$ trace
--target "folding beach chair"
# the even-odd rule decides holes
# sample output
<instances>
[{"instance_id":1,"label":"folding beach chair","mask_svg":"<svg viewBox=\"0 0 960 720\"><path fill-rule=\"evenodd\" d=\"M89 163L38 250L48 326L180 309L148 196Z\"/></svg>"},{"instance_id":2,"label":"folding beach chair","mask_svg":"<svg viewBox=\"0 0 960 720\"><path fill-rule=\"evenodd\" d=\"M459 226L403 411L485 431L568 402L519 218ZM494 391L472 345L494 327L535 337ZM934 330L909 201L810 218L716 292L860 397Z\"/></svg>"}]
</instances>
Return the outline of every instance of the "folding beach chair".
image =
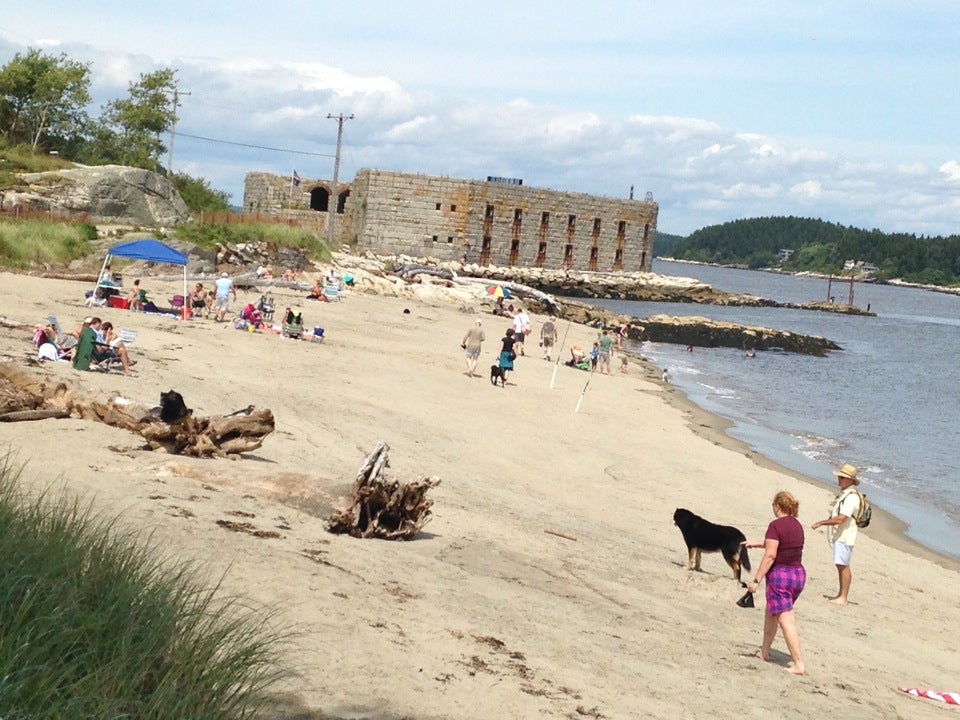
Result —
<instances>
[{"instance_id":1,"label":"folding beach chair","mask_svg":"<svg viewBox=\"0 0 960 720\"><path fill-rule=\"evenodd\" d=\"M339 302L341 299L341 292L339 286L333 283L329 283L324 286L324 296L331 302Z\"/></svg>"}]
</instances>

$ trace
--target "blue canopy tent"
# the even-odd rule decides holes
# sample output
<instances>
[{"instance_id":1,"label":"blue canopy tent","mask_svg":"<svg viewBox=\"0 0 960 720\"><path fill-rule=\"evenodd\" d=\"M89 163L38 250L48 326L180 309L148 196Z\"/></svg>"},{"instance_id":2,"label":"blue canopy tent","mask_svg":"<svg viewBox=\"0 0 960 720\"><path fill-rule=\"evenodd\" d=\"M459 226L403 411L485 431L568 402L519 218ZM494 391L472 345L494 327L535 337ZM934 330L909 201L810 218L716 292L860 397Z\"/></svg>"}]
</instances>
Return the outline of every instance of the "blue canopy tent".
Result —
<instances>
[{"instance_id":1,"label":"blue canopy tent","mask_svg":"<svg viewBox=\"0 0 960 720\"><path fill-rule=\"evenodd\" d=\"M102 284L106 287L110 286L104 283L104 272L112 257L118 257L126 259L181 266L183 267L183 298L187 298L187 270L188 257L167 245L154 239L145 239L121 244L110 248L104 260L98 280L98 289Z\"/></svg>"}]
</instances>

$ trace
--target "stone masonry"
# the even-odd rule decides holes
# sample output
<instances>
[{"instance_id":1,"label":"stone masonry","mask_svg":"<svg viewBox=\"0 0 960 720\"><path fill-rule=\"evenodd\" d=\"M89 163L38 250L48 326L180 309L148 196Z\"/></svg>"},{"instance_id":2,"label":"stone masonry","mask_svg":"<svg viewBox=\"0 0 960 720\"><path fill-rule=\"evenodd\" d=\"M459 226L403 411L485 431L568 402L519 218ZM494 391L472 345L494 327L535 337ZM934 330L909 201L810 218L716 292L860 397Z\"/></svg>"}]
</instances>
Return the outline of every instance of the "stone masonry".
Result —
<instances>
[{"instance_id":1,"label":"stone masonry","mask_svg":"<svg viewBox=\"0 0 960 720\"><path fill-rule=\"evenodd\" d=\"M648 196L645 200L619 199L536 188L509 181L481 181L363 169L351 183L338 184L339 210L342 214L336 229L337 239L354 244L358 251L369 250L381 253L432 256L448 260L462 259L484 265L559 268L593 271L650 271L659 206ZM244 212L297 213L313 211L327 214L332 187L330 181L301 179L295 188L291 179L262 173L249 173L245 181Z\"/></svg>"}]
</instances>

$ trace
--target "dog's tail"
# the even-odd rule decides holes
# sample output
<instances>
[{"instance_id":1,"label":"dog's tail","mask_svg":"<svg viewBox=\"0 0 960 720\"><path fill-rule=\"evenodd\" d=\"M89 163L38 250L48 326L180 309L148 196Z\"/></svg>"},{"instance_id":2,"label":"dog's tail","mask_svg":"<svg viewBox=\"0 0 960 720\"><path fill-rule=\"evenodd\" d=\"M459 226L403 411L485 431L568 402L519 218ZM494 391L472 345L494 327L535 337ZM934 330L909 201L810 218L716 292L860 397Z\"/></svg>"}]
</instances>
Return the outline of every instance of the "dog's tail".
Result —
<instances>
[{"instance_id":1,"label":"dog's tail","mask_svg":"<svg viewBox=\"0 0 960 720\"><path fill-rule=\"evenodd\" d=\"M741 545L740 548L739 560L741 567L745 569L749 572L751 571L751 567L748 553L746 545Z\"/></svg>"}]
</instances>

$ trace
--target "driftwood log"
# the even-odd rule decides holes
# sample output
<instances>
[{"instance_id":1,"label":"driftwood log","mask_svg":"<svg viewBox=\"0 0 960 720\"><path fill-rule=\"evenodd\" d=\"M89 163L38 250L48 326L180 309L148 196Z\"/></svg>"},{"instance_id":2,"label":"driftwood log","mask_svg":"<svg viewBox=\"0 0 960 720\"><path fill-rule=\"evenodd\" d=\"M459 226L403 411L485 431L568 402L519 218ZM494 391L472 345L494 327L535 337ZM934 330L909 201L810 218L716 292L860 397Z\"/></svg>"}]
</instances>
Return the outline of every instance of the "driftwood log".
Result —
<instances>
[{"instance_id":1,"label":"driftwood log","mask_svg":"<svg viewBox=\"0 0 960 720\"><path fill-rule=\"evenodd\" d=\"M258 410L250 406L241 411L224 416L200 417L189 415L173 423L162 422L156 409L115 397L104 398L97 395L76 391L63 382L47 382L23 371L8 362L0 363L0 420L9 422L69 417L95 421L134 432L145 439L150 449L194 457L219 457L253 451L261 447L265 437L274 431L274 417L269 409Z\"/></svg>"},{"instance_id":2,"label":"driftwood log","mask_svg":"<svg viewBox=\"0 0 960 720\"><path fill-rule=\"evenodd\" d=\"M382 477L382 471L389 465L388 458L389 445L382 441L365 460L358 473L352 495L341 500L340 506L327 521L328 531L338 534L348 534L354 537L405 540L413 539L432 517L431 509L433 501L426 497L427 491L441 482L437 477L422 478L408 483Z\"/></svg>"}]
</instances>

